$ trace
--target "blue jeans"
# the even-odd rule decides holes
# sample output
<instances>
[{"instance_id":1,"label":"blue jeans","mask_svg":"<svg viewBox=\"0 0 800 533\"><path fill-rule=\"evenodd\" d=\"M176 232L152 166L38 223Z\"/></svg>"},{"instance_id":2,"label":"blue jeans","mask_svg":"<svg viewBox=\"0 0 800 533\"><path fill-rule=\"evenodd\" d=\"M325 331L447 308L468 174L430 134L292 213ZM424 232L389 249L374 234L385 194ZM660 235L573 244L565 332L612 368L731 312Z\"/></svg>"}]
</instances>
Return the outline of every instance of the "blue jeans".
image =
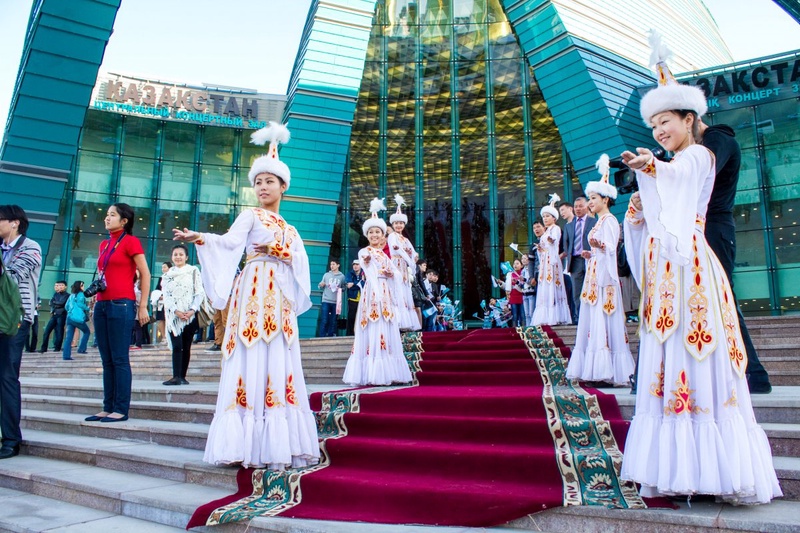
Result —
<instances>
[{"instance_id":1,"label":"blue jeans","mask_svg":"<svg viewBox=\"0 0 800 533\"><path fill-rule=\"evenodd\" d=\"M336 316L336 302L321 302L321 313L318 337L329 337L336 336L336 325L337 321Z\"/></svg>"},{"instance_id":2,"label":"blue jeans","mask_svg":"<svg viewBox=\"0 0 800 533\"><path fill-rule=\"evenodd\" d=\"M512 316L513 317L512 321L514 327L521 327L525 326L525 319L523 303L518 304L511 304Z\"/></svg>"},{"instance_id":3,"label":"blue jeans","mask_svg":"<svg viewBox=\"0 0 800 533\"><path fill-rule=\"evenodd\" d=\"M95 336L97 341L103 367L103 383L104 391L103 408L105 412L127 415L130 403L132 376L129 357L129 350L134 321L136 313L136 305L134 300L105 300L96 302L94 309Z\"/></svg>"},{"instance_id":4,"label":"blue jeans","mask_svg":"<svg viewBox=\"0 0 800 533\"><path fill-rule=\"evenodd\" d=\"M68 318L67 317L66 328L66 333L62 351L63 359L67 360L71 358L71 346L74 333L76 328L82 332L82 334L78 349L78 353L85 353L87 350L88 340L90 333L88 325L83 322L76 322Z\"/></svg>"},{"instance_id":5,"label":"blue jeans","mask_svg":"<svg viewBox=\"0 0 800 533\"><path fill-rule=\"evenodd\" d=\"M0 432L2 432L2 448L12 448L21 444L22 436L20 427L21 413L21 391L19 377L22 352L31 324L23 320L16 334L12 336L0 333Z\"/></svg>"}]
</instances>

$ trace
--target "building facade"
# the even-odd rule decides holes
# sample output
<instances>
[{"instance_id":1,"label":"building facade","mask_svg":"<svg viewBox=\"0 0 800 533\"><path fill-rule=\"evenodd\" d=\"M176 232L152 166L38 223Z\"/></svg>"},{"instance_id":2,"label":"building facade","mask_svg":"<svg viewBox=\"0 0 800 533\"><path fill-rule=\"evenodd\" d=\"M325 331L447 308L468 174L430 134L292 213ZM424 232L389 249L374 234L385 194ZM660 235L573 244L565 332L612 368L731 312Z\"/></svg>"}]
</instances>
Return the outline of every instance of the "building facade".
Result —
<instances>
[{"instance_id":1,"label":"building facade","mask_svg":"<svg viewBox=\"0 0 800 533\"><path fill-rule=\"evenodd\" d=\"M1 152L0 180L11 185L11 199L33 213L32 235L47 249L43 279L44 295L55 279L91 279L107 206L119 200L131 204L137 212L136 228L155 276L169 256L173 226L223 233L242 208L255 204L245 173L262 148L249 145L249 133L271 119L287 122L293 138L280 152L293 171L292 185L281 211L303 236L310 259L313 289L333 256L347 267L365 241L360 230L372 197L384 197L393 212L392 197L399 192L406 200L407 232L470 317L493 292L489 277L500 273L500 262L513 259L512 242L525 251L533 239L530 225L551 192L571 201L596 174L593 166L599 154L655 144L637 112L641 90L655 82L648 64L647 28L630 24L632 11L658 19L676 56L673 72L691 71L680 79L701 85L709 93L710 121L734 124L745 155L737 203L739 252L734 283L746 314L785 313L798 309L796 228L800 194L797 84L800 80L797 53L734 65L710 14L699 0L586 2L562 0L314 0L309 11L286 97L226 87L197 87L118 75L97 75L88 83L89 70L65 69L54 78L87 85L84 92L60 90L60 112L38 116L46 77L35 75L44 37L33 31ZM70 122L59 141L38 149L33 120L51 127L56 118ZM48 16L52 0L36 0L30 28L56 27L62 19ZM311 336L315 331L320 293L313 291L314 308L300 318L301 334ZM87 8L83 13L104 15L86 24L111 28L114 15Z\"/></svg>"}]
</instances>

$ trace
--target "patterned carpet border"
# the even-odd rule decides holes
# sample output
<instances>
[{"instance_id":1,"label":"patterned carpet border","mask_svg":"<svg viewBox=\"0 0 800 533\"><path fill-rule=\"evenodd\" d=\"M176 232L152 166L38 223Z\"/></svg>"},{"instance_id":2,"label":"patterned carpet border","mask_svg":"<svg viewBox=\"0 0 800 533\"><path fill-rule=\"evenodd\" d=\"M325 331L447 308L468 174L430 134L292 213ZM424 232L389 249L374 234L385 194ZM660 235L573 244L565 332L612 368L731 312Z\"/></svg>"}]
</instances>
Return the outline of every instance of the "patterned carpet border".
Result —
<instances>
[{"instance_id":1,"label":"patterned carpet border","mask_svg":"<svg viewBox=\"0 0 800 533\"><path fill-rule=\"evenodd\" d=\"M517 330L539 368L544 386L542 398L563 481L563 506L596 505L612 508L646 508L634 483L620 479L622 456L609 424L603 417L596 396L587 393L584 389L573 385L566 378L566 361L553 339L540 327L517 328Z\"/></svg>"}]
</instances>

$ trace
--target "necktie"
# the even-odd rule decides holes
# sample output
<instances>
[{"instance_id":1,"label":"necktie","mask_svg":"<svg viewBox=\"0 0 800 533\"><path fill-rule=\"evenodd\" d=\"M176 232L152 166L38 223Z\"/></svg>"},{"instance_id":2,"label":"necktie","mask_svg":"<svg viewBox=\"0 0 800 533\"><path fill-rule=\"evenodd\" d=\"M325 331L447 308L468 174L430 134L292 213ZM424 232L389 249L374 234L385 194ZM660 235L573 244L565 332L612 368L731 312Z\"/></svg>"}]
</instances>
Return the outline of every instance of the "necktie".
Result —
<instances>
[{"instance_id":1,"label":"necktie","mask_svg":"<svg viewBox=\"0 0 800 533\"><path fill-rule=\"evenodd\" d=\"M579 255L583 252L582 244L582 240L583 222L582 218L578 218L576 222L575 235L575 247L574 245L575 255Z\"/></svg>"}]
</instances>

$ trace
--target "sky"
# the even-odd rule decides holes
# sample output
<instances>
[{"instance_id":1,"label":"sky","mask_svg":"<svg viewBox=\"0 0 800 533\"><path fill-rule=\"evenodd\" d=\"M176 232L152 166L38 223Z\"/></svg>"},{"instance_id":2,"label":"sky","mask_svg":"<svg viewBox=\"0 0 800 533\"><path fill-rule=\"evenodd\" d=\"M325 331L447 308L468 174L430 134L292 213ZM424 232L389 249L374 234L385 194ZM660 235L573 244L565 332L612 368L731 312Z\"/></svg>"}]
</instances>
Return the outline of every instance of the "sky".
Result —
<instances>
[{"instance_id":1,"label":"sky","mask_svg":"<svg viewBox=\"0 0 800 533\"><path fill-rule=\"evenodd\" d=\"M262 93L285 94L311 0L191 0L123 0L106 51L100 71L151 77L156 79L194 84L206 83L255 89ZM735 60L740 61L800 49L800 26L771 0L705 0ZM4 128L18 70L31 0L0 0L0 124Z\"/></svg>"}]
</instances>

